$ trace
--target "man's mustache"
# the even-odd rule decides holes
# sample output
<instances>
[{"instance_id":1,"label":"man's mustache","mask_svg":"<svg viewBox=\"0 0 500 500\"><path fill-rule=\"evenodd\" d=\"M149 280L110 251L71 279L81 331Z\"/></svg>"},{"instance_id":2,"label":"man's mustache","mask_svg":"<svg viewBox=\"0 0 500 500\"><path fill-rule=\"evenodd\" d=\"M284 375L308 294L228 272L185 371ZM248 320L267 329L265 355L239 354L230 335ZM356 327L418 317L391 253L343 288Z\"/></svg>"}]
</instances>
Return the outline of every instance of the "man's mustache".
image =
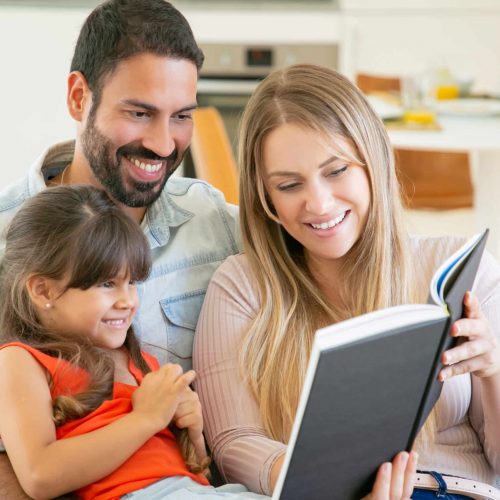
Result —
<instances>
[{"instance_id":1,"label":"man's mustache","mask_svg":"<svg viewBox=\"0 0 500 500\"><path fill-rule=\"evenodd\" d=\"M173 164L177 161L178 156L178 152L177 147L168 157L163 157L158 155L152 151L146 148L129 145L121 146L117 151L117 157L124 156L130 156L134 157L147 159L149 160L166 162L169 166Z\"/></svg>"}]
</instances>

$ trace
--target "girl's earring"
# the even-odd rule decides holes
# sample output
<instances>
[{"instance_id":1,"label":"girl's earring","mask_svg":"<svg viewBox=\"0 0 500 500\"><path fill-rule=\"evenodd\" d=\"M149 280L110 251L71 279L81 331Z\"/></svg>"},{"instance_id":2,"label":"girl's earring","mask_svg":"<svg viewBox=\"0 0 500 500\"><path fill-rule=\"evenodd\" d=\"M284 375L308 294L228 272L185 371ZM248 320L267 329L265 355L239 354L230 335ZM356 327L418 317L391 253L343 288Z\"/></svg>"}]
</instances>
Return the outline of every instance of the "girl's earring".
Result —
<instances>
[{"instance_id":1,"label":"girl's earring","mask_svg":"<svg viewBox=\"0 0 500 500\"><path fill-rule=\"evenodd\" d=\"M52 306L52 304L50 303L46 303L45 305L45 309L50 309Z\"/></svg>"}]
</instances>

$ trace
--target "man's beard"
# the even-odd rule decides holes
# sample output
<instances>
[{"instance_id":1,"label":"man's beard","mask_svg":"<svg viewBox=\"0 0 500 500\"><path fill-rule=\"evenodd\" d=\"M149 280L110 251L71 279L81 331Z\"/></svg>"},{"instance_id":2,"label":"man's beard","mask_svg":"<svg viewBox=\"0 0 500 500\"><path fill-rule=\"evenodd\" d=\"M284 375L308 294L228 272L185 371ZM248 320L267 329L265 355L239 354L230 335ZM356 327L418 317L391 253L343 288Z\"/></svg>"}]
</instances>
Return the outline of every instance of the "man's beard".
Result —
<instances>
[{"instance_id":1,"label":"man's beard","mask_svg":"<svg viewBox=\"0 0 500 500\"><path fill-rule=\"evenodd\" d=\"M168 157L160 157L153 152L139 145L127 144L115 150L114 146L111 141L98 130L95 124L95 110L91 109L87 126L82 135L82 141L83 151L94 175L113 199L130 207L145 207L151 205L160 195L168 179L182 161L182 157L176 148ZM160 180L153 182L139 182L129 177L128 182L132 187L127 188L122 170L121 162L125 156L166 162L165 172Z\"/></svg>"}]
</instances>

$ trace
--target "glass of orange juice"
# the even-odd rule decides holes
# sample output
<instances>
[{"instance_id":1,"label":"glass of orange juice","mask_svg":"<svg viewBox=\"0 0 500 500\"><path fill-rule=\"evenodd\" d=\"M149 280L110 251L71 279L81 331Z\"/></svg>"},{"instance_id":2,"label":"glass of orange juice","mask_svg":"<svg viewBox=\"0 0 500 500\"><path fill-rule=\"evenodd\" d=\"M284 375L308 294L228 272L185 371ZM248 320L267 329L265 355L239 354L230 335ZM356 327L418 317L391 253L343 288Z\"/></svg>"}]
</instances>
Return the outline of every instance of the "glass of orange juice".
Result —
<instances>
[{"instance_id":1,"label":"glass of orange juice","mask_svg":"<svg viewBox=\"0 0 500 500\"><path fill-rule=\"evenodd\" d=\"M412 76L402 78L402 93L403 119L406 123L413 124L422 124L422 125L435 123L436 119L436 113L433 107L433 100L428 83L424 77Z\"/></svg>"},{"instance_id":2,"label":"glass of orange juice","mask_svg":"<svg viewBox=\"0 0 500 500\"><path fill-rule=\"evenodd\" d=\"M446 67L440 67L435 70L434 78L435 82L434 94L437 100L444 100L455 99L459 97L459 91L460 91L458 83L456 79L452 74L450 70Z\"/></svg>"}]
</instances>

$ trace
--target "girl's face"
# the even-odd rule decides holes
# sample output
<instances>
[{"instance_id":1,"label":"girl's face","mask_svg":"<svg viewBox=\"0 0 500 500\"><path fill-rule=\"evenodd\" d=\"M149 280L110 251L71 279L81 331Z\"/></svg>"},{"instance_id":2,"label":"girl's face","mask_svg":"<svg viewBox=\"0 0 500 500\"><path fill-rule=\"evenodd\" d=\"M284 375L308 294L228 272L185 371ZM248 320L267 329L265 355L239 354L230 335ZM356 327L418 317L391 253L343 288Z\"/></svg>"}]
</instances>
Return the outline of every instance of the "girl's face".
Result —
<instances>
[{"instance_id":1,"label":"girl's face","mask_svg":"<svg viewBox=\"0 0 500 500\"><path fill-rule=\"evenodd\" d=\"M343 258L358 240L365 226L369 211L370 201L370 187L368 178L364 167L340 159L340 151L349 152L355 157L352 145L342 137L332 137L330 145L317 132L292 123L284 123L269 133L263 144L263 177L266 190L280 222L285 230L295 239L302 244L308 257L319 263L329 263Z\"/></svg>"},{"instance_id":2,"label":"girl's face","mask_svg":"<svg viewBox=\"0 0 500 500\"><path fill-rule=\"evenodd\" d=\"M136 286L125 273L118 277L93 286L86 290L75 288L69 288L61 294L64 289L64 282L52 282L54 299L50 302L51 306L46 315L42 315L51 327L63 333L76 336L87 337L94 345L104 348L115 349L123 345L127 331L131 324L139 303Z\"/></svg>"}]
</instances>

